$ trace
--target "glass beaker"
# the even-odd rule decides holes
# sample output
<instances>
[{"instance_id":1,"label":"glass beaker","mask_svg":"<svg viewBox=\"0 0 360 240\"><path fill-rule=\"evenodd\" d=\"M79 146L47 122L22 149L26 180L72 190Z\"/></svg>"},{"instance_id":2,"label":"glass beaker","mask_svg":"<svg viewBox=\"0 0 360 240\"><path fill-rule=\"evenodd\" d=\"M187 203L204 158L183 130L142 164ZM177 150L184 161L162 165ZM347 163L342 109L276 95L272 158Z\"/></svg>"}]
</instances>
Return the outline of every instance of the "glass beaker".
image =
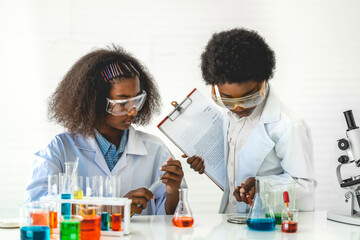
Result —
<instances>
[{"instance_id":1,"label":"glass beaker","mask_svg":"<svg viewBox=\"0 0 360 240\"><path fill-rule=\"evenodd\" d=\"M193 219L191 210L187 200L187 189L185 188L180 188L179 191L179 201L174 214L172 221L173 225L177 227L190 227L193 225L194 221Z\"/></svg>"},{"instance_id":2,"label":"glass beaker","mask_svg":"<svg viewBox=\"0 0 360 240\"><path fill-rule=\"evenodd\" d=\"M281 228L283 232L289 233L293 233L297 232L298 220L298 210L296 209L285 209L283 210L282 211L282 219Z\"/></svg>"},{"instance_id":3,"label":"glass beaker","mask_svg":"<svg viewBox=\"0 0 360 240\"><path fill-rule=\"evenodd\" d=\"M77 205L77 215L80 215L82 218L80 225L80 239L83 240L98 240L100 239L101 231L101 216L99 215L100 209L100 205Z\"/></svg>"},{"instance_id":4,"label":"glass beaker","mask_svg":"<svg viewBox=\"0 0 360 240\"><path fill-rule=\"evenodd\" d=\"M273 230L275 227L276 223L273 211L271 207L269 205L269 195L263 192L264 193L261 192L260 183L259 179L255 179L255 194L254 198L253 203L251 206L248 217L247 224L250 229L259 230Z\"/></svg>"},{"instance_id":5,"label":"glass beaker","mask_svg":"<svg viewBox=\"0 0 360 240\"><path fill-rule=\"evenodd\" d=\"M61 217L60 222L60 239L63 240L80 240L80 225L81 217L77 216L72 216L71 218L67 218Z\"/></svg>"},{"instance_id":6,"label":"glass beaker","mask_svg":"<svg viewBox=\"0 0 360 240\"><path fill-rule=\"evenodd\" d=\"M289 203L289 208L293 209L297 206L295 206L296 193L295 182L291 181L283 180L276 180L273 179L269 180L264 180L264 185L266 194L268 194L269 198L269 206L271 206L274 212L275 220L276 220L276 224L281 224L281 214L282 210L286 209L286 205L284 204L283 195L283 191L287 191L291 200Z\"/></svg>"},{"instance_id":7,"label":"glass beaker","mask_svg":"<svg viewBox=\"0 0 360 240\"><path fill-rule=\"evenodd\" d=\"M25 204L21 207L20 212L20 240L50 240L49 216L49 210L47 205L39 202L33 202L31 203Z\"/></svg>"}]
</instances>

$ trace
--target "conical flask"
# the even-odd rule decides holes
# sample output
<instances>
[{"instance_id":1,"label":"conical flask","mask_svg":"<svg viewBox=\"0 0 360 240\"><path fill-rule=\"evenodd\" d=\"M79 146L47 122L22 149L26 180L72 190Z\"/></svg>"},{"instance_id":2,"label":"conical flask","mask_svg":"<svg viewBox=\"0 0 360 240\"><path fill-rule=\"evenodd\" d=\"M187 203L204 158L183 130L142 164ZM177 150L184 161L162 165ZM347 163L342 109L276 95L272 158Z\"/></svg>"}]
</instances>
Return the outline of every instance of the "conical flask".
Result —
<instances>
[{"instance_id":1,"label":"conical flask","mask_svg":"<svg viewBox=\"0 0 360 240\"><path fill-rule=\"evenodd\" d=\"M255 197L248 216L247 224L250 229L259 230L271 230L275 229L276 222L275 219L273 211L269 205L268 196L265 192L261 192L259 179L256 179L255 184Z\"/></svg>"},{"instance_id":2,"label":"conical flask","mask_svg":"<svg viewBox=\"0 0 360 240\"><path fill-rule=\"evenodd\" d=\"M190 227L193 225L194 221L193 219L191 210L187 200L187 189L185 188L180 188L179 191L179 201L174 214L172 221L173 225L177 227L184 227L182 228Z\"/></svg>"}]
</instances>

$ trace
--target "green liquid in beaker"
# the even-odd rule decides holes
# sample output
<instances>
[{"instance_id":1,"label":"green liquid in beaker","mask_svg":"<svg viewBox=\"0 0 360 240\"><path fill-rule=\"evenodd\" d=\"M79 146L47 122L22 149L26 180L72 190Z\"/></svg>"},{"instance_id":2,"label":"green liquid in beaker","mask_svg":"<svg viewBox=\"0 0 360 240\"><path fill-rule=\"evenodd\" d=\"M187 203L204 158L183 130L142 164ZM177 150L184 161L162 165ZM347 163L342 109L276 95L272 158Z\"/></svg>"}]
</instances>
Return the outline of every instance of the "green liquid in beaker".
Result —
<instances>
[{"instance_id":1,"label":"green liquid in beaker","mask_svg":"<svg viewBox=\"0 0 360 240\"><path fill-rule=\"evenodd\" d=\"M60 223L60 236L61 240L79 240L80 238L80 224L79 220L65 220Z\"/></svg>"}]
</instances>

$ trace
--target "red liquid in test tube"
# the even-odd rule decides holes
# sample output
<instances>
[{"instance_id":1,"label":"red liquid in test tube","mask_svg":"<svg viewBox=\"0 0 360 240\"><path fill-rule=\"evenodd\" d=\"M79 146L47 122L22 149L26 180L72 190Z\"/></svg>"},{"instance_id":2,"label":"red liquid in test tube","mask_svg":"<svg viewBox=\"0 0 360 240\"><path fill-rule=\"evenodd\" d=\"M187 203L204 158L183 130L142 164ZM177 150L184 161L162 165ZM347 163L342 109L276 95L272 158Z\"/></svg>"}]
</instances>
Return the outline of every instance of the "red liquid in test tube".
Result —
<instances>
[{"instance_id":1,"label":"red liquid in test tube","mask_svg":"<svg viewBox=\"0 0 360 240\"><path fill-rule=\"evenodd\" d=\"M120 231L121 229L121 214L112 214L112 230L115 231Z\"/></svg>"}]
</instances>

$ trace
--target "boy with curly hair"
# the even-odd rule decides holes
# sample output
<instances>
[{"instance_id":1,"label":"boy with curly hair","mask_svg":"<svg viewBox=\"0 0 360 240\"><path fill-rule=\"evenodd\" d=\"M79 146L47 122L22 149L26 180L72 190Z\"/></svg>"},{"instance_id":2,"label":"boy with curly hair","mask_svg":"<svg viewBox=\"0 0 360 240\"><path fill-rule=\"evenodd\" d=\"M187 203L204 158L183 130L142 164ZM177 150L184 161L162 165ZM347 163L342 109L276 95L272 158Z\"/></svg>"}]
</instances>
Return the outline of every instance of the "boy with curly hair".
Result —
<instances>
[{"instance_id":1,"label":"boy with curly hair","mask_svg":"<svg viewBox=\"0 0 360 240\"><path fill-rule=\"evenodd\" d=\"M208 43L201 57L201 65L202 75L205 83L212 86L212 98L220 106L227 109L224 128L226 133L225 146L227 147L224 159L226 163L226 183L219 211L230 213L247 211L249 207L246 195L253 199L255 191L255 177L262 179L272 179L280 181L289 181L295 183L297 196L296 205L298 209L308 211L314 210L315 190L316 183L313 166L313 149L310 130L304 121L293 114L280 100L269 82L273 75L275 67L275 54L262 37L257 32L241 28L238 28L214 34ZM205 168L204 161L201 157L193 156L186 160L194 170L202 174Z\"/></svg>"}]
</instances>

